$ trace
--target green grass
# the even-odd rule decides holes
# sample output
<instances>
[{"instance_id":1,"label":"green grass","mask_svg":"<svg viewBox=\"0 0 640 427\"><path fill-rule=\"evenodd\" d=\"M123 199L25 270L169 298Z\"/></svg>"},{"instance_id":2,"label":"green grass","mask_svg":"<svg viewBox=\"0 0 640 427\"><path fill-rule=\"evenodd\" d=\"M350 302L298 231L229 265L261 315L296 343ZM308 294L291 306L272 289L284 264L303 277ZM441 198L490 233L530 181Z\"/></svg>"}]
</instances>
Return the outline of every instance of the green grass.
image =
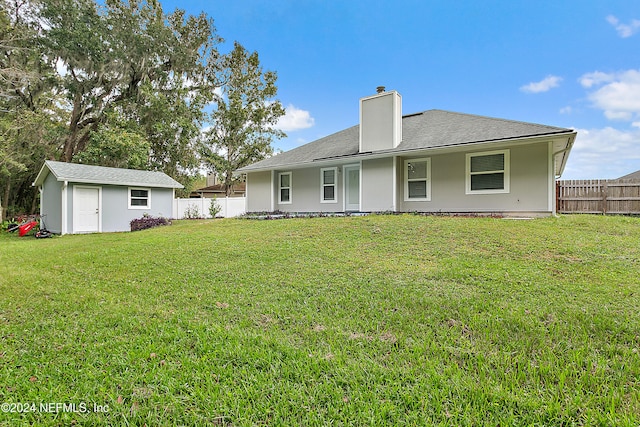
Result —
<instances>
[{"instance_id":1,"label":"green grass","mask_svg":"<svg viewBox=\"0 0 640 427\"><path fill-rule=\"evenodd\" d=\"M224 426L425 425L579 425L638 426L640 416L640 218L573 216L528 221L403 215L266 221L228 220L176 222L173 226L132 233L73 236L41 240L0 235L0 403L71 403L87 405L90 413L0 412L0 425L220 425ZM94 403L109 408L106 413L92 413Z\"/></svg>"}]
</instances>

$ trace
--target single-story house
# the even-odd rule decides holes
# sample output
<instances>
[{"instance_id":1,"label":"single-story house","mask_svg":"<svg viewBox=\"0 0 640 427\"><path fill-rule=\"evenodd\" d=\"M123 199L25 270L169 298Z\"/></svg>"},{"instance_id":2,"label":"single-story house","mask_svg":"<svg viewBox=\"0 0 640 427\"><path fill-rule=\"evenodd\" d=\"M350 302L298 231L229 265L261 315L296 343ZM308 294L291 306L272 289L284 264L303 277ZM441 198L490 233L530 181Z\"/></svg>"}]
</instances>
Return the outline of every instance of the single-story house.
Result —
<instances>
[{"instance_id":1,"label":"single-story house","mask_svg":"<svg viewBox=\"0 0 640 427\"><path fill-rule=\"evenodd\" d=\"M226 189L224 183L218 182L218 177L215 172L209 174L206 178L206 186L192 191L189 196L191 198L226 198ZM238 182L231 185L229 197L245 197L246 186L244 182Z\"/></svg>"},{"instance_id":2,"label":"single-story house","mask_svg":"<svg viewBox=\"0 0 640 427\"><path fill-rule=\"evenodd\" d=\"M190 193L190 198L226 198L226 192L225 185L217 182L209 183L209 179L206 187L199 188L194 190ZM245 197L246 186L244 182L240 182L231 185L229 197Z\"/></svg>"},{"instance_id":3,"label":"single-story house","mask_svg":"<svg viewBox=\"0 0 640 427\"><path fill-rule=\"evenodd\" d=\"M52 232L58 234L129 231L131 220L142 217L144 214L168 217L172 215L175 189L184 188L181 184L162 172L125 169L59 162L46 160L33 184L40 188L40 214L45 216L45 226Z\"/></svg>"},{"instance_id":4,"label":"single-story house","mask_svg":"<svg viewBox=\"0 0 640 427\"><path fill-rule=\"evenodd\" d=\"M640 180L640 170L637 171L629 174L628 174L617 179L620 180Z\"/></svg>"},{"instance_id":5,"label":"single-story house","mask_svg":"<svg viewBox=\"0 0 640 427\"><path fill-rule=\"evenodd\" d=\"M360 124L237 170L247 176L247 212L270 211L301 212L407 212L490 213L508 216L547 216L555 213L555 180L562 174L577 133L572 129L438 110L430 110L402 116L401 94L379 88L378 94L360 99Z\"/></svg>"}]
</instances>

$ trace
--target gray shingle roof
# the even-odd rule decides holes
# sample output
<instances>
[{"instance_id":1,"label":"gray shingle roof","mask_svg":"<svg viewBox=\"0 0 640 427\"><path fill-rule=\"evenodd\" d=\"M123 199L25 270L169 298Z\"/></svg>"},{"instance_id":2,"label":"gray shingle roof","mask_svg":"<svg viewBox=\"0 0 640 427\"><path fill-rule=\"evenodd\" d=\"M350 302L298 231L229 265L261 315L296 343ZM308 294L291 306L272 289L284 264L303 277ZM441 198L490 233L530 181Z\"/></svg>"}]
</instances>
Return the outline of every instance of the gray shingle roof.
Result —
<instances>
[{"instance_id":1,"label":"gray shingle roof","mask_svg":"<svg viewBox=\"0 0 640 427\"><path fill-rule=\"evenodd\" d=\"M161 188L184 188L181 184L162 172L126 169L60 162L47 160L43 166L34 183L37 186L42 185L49 171L55 176L58 181L65 181L82 183L115 185L152 187Z\"/></svg>"},{"instance_id":2,"label":"gray shingle roof","mask_svg":"<svg viewBox=\"0 0 640 427\"><path fill-rule=\"evenodd\" d=\"M573 132L569 129L531 123L438 110L429 110L419 113L402 116L403 140L396 148L387 151L390 155L414 150L440 148L479 143ZM245 172L253 170L261 170L308 163L325 159L347 157L359 154L359 124L344 130L240 169L238 172Z\"/></svg>"},{"instance_id":3,"label":"gray shingle roof","mask_svg":"<svg viewBox=\"0 0 640 427\"><path fill-rule=\"evenodd\" d=\"M624 176L623 176L617 179L621 180L640 180L640 170L635 172L634 172Z\"/></svg>"}]
</instances>

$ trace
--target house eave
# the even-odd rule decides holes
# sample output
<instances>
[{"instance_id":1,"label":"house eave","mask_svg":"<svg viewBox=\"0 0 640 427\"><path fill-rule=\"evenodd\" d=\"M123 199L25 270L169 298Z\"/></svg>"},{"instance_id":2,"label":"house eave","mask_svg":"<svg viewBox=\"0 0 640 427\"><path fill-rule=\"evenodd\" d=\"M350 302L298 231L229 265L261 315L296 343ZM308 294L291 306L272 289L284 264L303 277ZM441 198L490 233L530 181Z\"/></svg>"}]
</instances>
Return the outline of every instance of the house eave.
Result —
<instances>
[{"instance_id":1,"label":"house eave","mask_svg":"<svg viewBox=\"0 0 640 427\"><path fill-rule=\"evenodd\" d=\"M65 181L84 184L107 185L133 187L163 188L181 189L185 187L178 183L179 186L173 185L164 185L155 183L133 182L114 182L106 180L91 180L72 178L59 177L56 181Z\"/></svg>"},{"instance_id":2,"label":"house eave","mask_svg":"<svg viewBox=\"0 0 640 427\"><path fill-rule=\"evenodd\" d=\"M36 178L32 184L33 187L39 187L43 185L48 174L50 173L55 177L57 182L69 182L85 184L102 185L111 185L118 186L137 187L160 188L182 189L184 186L177 182L173 184L146 183L138 181L134 182L130 182L124 181L116 182L109 180L101 180L77 178L73 177L58 175L45 162L42 167Z\"/></svg>"},{"instance_id":3,"label":"house eave","mask_svg":"<svg viewBox=\"0 0 640 427\"><path fill-rule=\"evenodd\" d=\"M577 133L572 130L512 138L463 142L437 147L427 147L403 149L397 148L372 152L359 153L315 159L311 161L285 164L261 168L246 167L234 172L236 176L243 174L257 172L265 172L273 170L296 169L311 167L321 167L327 165L346 164L361 160L385 158L393 156L445 154L449 153L475 151L485 151L488 147L495 148L503 148L507 146L526 145L546 141L566 141L566 147L570 149ZM559 166L560 174L564 169L568 156L568 151L565 151Z\"/></svg>"}]
</instances>

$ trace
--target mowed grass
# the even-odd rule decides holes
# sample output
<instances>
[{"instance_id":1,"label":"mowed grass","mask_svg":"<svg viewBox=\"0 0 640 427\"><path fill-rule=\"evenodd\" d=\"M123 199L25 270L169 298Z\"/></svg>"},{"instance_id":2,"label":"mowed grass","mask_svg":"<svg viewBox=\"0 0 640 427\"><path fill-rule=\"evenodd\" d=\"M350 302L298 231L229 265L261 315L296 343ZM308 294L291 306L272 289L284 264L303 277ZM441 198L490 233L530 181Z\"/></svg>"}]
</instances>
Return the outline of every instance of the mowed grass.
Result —
<instances>
[{"instance_id":1,"label":"mowed grass","mask_svg":"<svg viewBox=\"0 0 640 427\"><path fill-rule=\"evenodd\" d=\"M638 426L640 420L640 218L572 216L527 221L404 215L264 221L230 220L176 222L172 226L132 233L72 236L43 240L0 236L0 403L36 403L36 412L0 412L0 425L219 425L223 426L402 425L595 425ZM47 412L39 404L60 403L77 405Z\"/></svg>"}]
</instances>

